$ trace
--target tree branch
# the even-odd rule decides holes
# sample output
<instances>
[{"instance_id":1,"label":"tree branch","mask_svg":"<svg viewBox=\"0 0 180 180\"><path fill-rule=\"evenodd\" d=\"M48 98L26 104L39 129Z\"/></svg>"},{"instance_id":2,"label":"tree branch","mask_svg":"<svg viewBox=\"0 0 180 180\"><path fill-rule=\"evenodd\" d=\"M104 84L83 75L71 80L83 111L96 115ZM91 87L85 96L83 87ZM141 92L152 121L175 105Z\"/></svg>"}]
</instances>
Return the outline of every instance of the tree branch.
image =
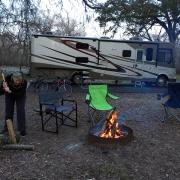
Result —
<instances>
[{"instance_id":1,"label":"tree branch","mask_svg":"<svg viewBox=\"0 0 180 180\"><path fill-rule=\"evenodd\" d=\"M100 9L102 8L98 5L100 4L96 4L92 1L94 0L91 1L87 0L81 0L84 2L85 6L89 7L91 9Z\"/></svg>"}]
</instances>

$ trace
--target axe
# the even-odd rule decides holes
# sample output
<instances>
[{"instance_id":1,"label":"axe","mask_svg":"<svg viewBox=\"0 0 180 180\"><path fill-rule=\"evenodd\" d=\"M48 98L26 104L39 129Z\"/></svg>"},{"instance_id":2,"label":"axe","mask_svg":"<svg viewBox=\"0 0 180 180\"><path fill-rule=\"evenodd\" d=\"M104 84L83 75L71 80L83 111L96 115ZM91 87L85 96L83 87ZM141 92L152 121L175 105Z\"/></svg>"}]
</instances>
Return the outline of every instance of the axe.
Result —
<instances>
[{"instance_id":1,"label":"axe","mask_svg":"<svg viewBox=\"0 0 180 180\"><path fill-rule=\"evenodd\" d=\"M2 74L3 81L6 82L5 78L4 73L0 73ZM9 90L9 93L11 93L11 90Z\"/></svg>"}]
</instances>

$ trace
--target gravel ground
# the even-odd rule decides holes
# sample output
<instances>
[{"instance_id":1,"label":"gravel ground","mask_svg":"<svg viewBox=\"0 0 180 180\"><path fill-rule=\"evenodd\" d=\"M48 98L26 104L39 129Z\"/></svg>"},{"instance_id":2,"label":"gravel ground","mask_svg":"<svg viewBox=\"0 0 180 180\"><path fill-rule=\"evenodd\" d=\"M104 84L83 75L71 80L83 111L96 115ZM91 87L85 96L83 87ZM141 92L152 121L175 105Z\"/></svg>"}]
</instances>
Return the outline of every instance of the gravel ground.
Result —
<instances>
[{"instance_id":1,"label":"gravel ground","mask_svg":"<svg viewBox=\"0 0 180 180\"><path fill-rule=\"evenodd\" d=\"M163 110L161 106L161 102L156 99L156 93L119 93L116 89L113 94L120 96L120 99L112 102L117 108L119 112L125 114L126 119L123 123L133 129L135 139L126 145L108 146L105 147L91 144L87 141L88 130L90 126L87 115L87 107L84 101L85 92L75 87L73 97L78 103L78 129L64 126L60 127L60 133L57 135L41 131L41 126L40 117L32 110L38 107L38 99L36 94L31 91L27 92L27 103L26 108L28 135L19 141L24 144L32 144L36 147L34 151L24 151L0 150L0 180L11 179L15 179L19 180L24 179L49 179L68 180L72 179L79 180L154 180L179 180L180 174L180 123L174 120L167 121L165 124L160 121L163 117ZM4 97L0 96L0 106L1 128L4 117Z\"/></svg>"}]
</instances>

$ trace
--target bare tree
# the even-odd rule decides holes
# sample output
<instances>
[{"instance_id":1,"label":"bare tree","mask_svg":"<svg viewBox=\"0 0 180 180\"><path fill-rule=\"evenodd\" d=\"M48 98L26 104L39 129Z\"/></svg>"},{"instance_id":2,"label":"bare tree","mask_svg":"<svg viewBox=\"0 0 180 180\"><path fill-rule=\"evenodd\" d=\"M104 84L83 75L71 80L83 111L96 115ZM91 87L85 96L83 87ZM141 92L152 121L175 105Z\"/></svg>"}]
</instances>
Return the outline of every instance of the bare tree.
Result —
<instances>
[{"instance_id":1,"label":"bare tree","mask_svg":"<svg viewBox=\"0 0 180 180\"><path fill-rule=\"evenodd\" d=\"M83 25L84 24L79 23L74 19L70 18L69 14L67 13L66 12L66 17L63 17L61 14L57 15L56 16L55 22L54 25L54 30L55 34L57 34L63 36L85 36L85 29Z\"/></svg>"}]
</instances>

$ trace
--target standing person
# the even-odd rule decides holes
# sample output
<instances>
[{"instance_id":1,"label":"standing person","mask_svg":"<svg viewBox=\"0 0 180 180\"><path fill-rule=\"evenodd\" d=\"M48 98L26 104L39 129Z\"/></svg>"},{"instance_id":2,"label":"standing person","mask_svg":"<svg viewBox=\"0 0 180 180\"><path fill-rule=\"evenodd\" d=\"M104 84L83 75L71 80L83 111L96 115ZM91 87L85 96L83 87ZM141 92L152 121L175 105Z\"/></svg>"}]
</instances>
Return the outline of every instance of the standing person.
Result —
<instances>
[{"instance_id":1,"label":"standing person","mask_svg":"<svg viewBox=\"0 0 180 180\"><path fill-rule=\"evenodd\" d=\"M17 117L17 125L18 131L19 131L21 136L25 136L26 134L26 129L25 114L25 110L26 92L27 82L23 77L22 73L20 72L16 72L7 76L3 82L0 87L0 95L5 94L5 123L3 132L7 132L7 128L6 121L7 119L11 119L13 122L14 108L15 103L16 103Z\"/></svg>"}]
</instances>

